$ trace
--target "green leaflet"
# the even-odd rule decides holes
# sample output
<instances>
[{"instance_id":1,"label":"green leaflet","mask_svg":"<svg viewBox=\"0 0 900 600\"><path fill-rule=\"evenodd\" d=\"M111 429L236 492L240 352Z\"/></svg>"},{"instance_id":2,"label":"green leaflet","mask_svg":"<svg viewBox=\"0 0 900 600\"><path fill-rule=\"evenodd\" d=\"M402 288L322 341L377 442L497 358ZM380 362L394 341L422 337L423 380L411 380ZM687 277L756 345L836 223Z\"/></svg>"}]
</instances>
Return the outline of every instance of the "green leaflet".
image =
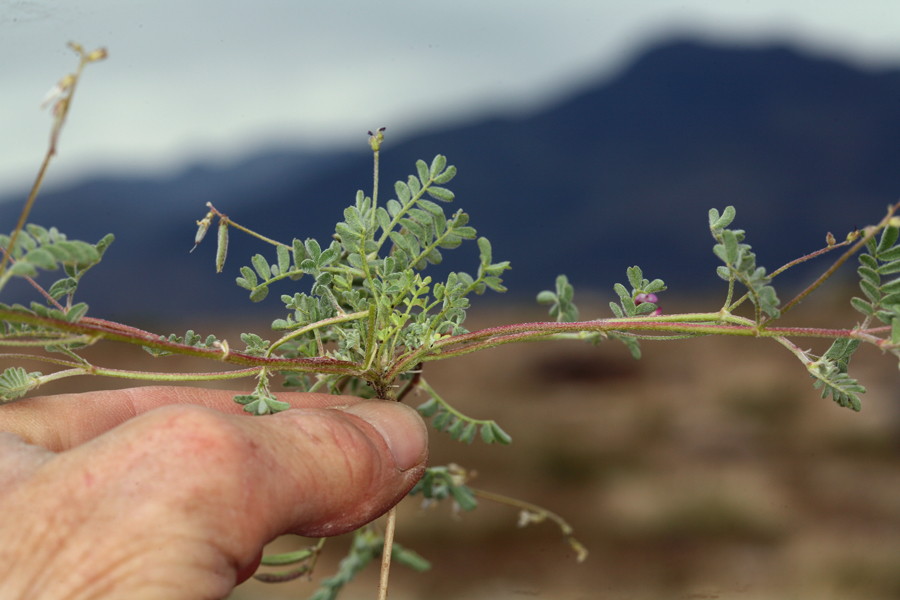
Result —
<instances>
[{"instance_id":1,"label":"green leaflet","mask_svg":"<svg viewBox=\"0 0 900 600\"><path fill-rule=\"evenodd\" d=\"M780 316L779 301L775 289L770 285L771 279L766 273L766 269L756 265L756 257L749 244L744 243L745 231L725 229L733 220L736 214L735 208L729 205L721 216L713 208L709 214L710 228L716 243L712 250L726 265L716 270L720 277L732 283L738 282L748 289L750 300L756 308L756 322L761 322L763 313L773 318Z\"/></svg>"}]
</instances>

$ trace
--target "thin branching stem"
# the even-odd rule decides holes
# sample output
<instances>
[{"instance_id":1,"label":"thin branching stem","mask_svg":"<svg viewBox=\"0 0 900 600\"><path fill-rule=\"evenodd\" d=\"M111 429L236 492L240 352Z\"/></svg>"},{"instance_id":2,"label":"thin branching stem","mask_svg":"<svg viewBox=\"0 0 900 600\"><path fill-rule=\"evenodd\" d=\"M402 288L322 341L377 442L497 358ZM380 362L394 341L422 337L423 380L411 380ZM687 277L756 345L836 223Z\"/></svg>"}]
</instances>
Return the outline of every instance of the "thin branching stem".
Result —
<instances>
[{"instance_id":1,"label":"thin branching stem","mask_svg":"<svg viewBox=\"0 0 900 600\"><path fill-rule=\"evenodd\" d=\"M17 239L24 226L45 177L47 169L52 158L56 153L57 142L73 98L79 80L84 68L89 63L106 58L106 49L99 49L87 54L83 50L79 45L70 43L70 47L79 54L80 60L76 73L67 77L56 87L64 96L54 105L55 119L50 144L39 171L16 225L10 237L8 248L9 252L4 253L3 257L0 261L0 281L3 281L3 274L14 250ZM4 287L0 283L0 288ZM63 86L64 81L67 85Z\"/></svg>"},{"instance_id":2,"label":"thin branching stem","mask_svg":"<svg viewBox=\"0 0 900 600\"><path fill-rule=\"evenodd\" d=\"M785 305L779 310L782 316L798 304L834 274L841 265L865 246L868 241L875 236L878 232L886 227L894 214L900 207L900 202L889 207L886 215L878 225L867 228L865 233L858 242L840 256L833 265L811 284ZM766 324L774 320L770 318L761 323L760 327L766 327Z\"/></svg>"},{"instance_id":3,"label":"thin branching stem","mask_svg":"<svg viewBox=\"0 0 900 600\"><path fill-rule=\"evenodd\" d=\"M796 259L787 263L774 271L769 275L770 279L775 277L792 267L837 249L850 245L851 241L846 239L845 241L831 245Z\"/></svg>"},{"instance_id":4,"label":"thin branching stem","mask_svg":"<svg viewBox=\"0 0 900 600\"><path fill-rule=\"evenodd\" d=\"M0 359L17 360L30 360L72 368L80 368L81 364L74 362L49 356L25 354L23 353L0 353Z\"/></svg>"},{"instance_id":5,"label":"thin branching stem","mask_svg":"<svg viewBox=\"0 0 900 600\"><path fill-rule=\"evenodd\" d=\"M253 367L266 367L272 370L283 370L300 372L357 375L361 372L358 364L351 362L322 357L292 359L256 356L232 350L226 354L220 349L199 347L171 341L152 334L145 335L81 322L74 323L0 307L0 320L25 323L67 332L84 334L93 340L102 339L139 345L158 350L162 350L177 354L216 360L240 366Z\"/></svg>"},{"instance_id":6,"label":"thin branching stem","mask_svg":"<svg viewBox=\"0 0 900 600\"><path fill-rule=\"evenodd\" d=\"M50 345L60 346L74 344L80 344L89 345L94 341L90 336L77 335L67 336L53 337L53 332L39 331L34 332L23 332L19 334L14 334L14 339L9 339L4 335L0 335L0 347L17 347L21 348L30 347L44 347Z\"/></svg>"},{"instance_id":7,"label":"thin branching stem","mask_svg":"<svg viewBox=\"0 0 900 600\"><path fill-rule=\"evenodd\" d=\"M9 246L9 252L4 252L3 258L0 261L0 278L1 278L10 259L19 235L24 226L44 178L46 171L55 152L52 146L46 154L30 193L22 210L18 221L10 237Z\"/></svg>"},{"instance_id":8,"label":"thin branching stem","mask_svg":"<svg viewBox=\"0 0 900 600\"><path fill-rule=\"evenodd\" d=\"M229 371L194 373L149 372L139 371L114 369L92 366L87 367L79 367L53 373L41 377L39 382L43 383L72 376L89 375L144 381L163 381L168 382L211 381L246 378L256 376L259 372L259 368L252 368Z\"/></svg>"},{"instance_id":9,"label":"thin branching stem","mask_svg":"<svg viewBox=\"0 0 900 600\"><path fill-rule=\"evenodd\" d=\"M24 279L44 297L46 301L61 311L67 310L31 277L25 276ZM0 247L0 252L4 254L4 259L8 258L11 264L15 264L15 260L10 256L9 256L6 248ZM0 273L2 273L2 269L0 269ZM12 248L11 244L10 248Z\"/></svg>"},{"instance_id":10,"label":"thin branching stem","mask_svg":"<svg viewBox=\"0 0 900 600\"><path fill-rule=\"evenodd\" d=\"M614 332L619 333L641 331L666 332L677 335L722 335L752 337L775 337L782 336L824 338L835 338L839 337L865 339L866 331L857 329L837 329L790 327L772 327L761 331L753 321L731 315L722 316L718 313L697 313L654 317L610 319L569 323L547 322L525 323L491 328L438 340L429 349L421 349L398 358L387 375L388 380L404 372L414 364L458 356L506 344L554 338L554 334L569 334L583 332Z\"/></svg>"},{"instance_id":11,"label":"thin branching stem","mask_svg":"<svg viewBox=\"0 0 900 600\"><path fill-rule=\"evenodd\" d=\"M284 336L272 344L267 351L266 356L271 356L275 349L289 341L312 331L340 323L368 317L370 311L361 311L355 313L345 314L315 322L301 328Z\"/></svg>"},{"instance_id":12,"label":"thin branching stem","mask_svg":"<svg viewBox=\"0 0 900 600\"><path fill-rule=\"evenodd\" d=\"M588 553L584 546L573 537L573 529L569 523L555 513L537 505L514 498L475 488L469 487L474 496L516 508L524 512L527 517L519 523L523 525L530 521L537 522L548 519L557 524L567 542L576 551L578 562L583 562L586 558Z\"/></svg>"},{"instance_id":13,"label":"thin branching stem","mask_svg":"<svg viewBox=\"0 0 900 600\"><path fill-rule=\"evenodd\" d=\"M372 215L370 223L371 230L374 232L377 222L375 213L378 205L379 177L379 168L380 144L383 139L383 133L384 129L382 128L375 133L369 141L373 151L373 181L372 202L371 213ZM361 252L361 256L365 256L365 252Z\"/></svg>"},{"instance_id":14,"label":"thin branching stem","mask_svg":"<svg viewBox=\"0 0 900 600\"><path fill-rule=\"evenodd\" d=\"M420 363L412 372L411 370L412 375L411 379L406 384L397 395L396 399L398 402L402 402L408 394L418 388L418 384L422 377L422 366Z\"/></svg>"},{"instance_id":15,"label":"thin branching stem","mask_svg":"<svg viewBox=\"0 0 900 600\"><path fill-rule=\"evenodd\" d=\"M378 600L386 600L388 592L388 584L391 562L394 535L396 527L396 506L391 508L387 515L387 520L385 530L384 542L379 582L379 591Z\"/></svg>"},{"instance_id":16,"label":"thin branching stem","mask_svg":"<svg viewBox=\"0 0 900 600\"><path fill-rule=\"evenodd\" d=\"M271 239L235 222L226 215L222 213L213 206L211 202L207 202L206 206L222 220L223 220L230 226L235 228L274 246L283 246L287 248L291 248L291 246Z\"/></svg>"}]
</instances>

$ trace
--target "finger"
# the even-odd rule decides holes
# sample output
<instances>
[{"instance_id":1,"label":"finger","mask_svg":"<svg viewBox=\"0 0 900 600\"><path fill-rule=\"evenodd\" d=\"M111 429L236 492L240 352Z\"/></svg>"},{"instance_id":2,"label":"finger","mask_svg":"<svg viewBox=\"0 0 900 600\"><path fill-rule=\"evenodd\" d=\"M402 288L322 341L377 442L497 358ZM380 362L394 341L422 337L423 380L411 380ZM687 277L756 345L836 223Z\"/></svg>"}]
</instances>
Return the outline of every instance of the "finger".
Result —
<instances>
[{"instance_id":1,"label":"finger","mask_svg":"<svg viewBox=\"0 0 900 600\"><path fill-rule=\"evenodd\" d=\"M31 476L35 470L54 456L51 452L43 448L25 443L19 436L6 432L0 431L0 493L11 488L16 484Z\"/></svg>"},{"instance_id":2,"label":"finger","mask_svg":"<svg viewBox=\"0 0 900 600\"><path fill-rule=\"evenodd\" d=\"M37 397L19 401L0 408L0 430L17 434L28 442L55 451L70 449L111 429L138 415L162 406L180 404L201 406L236 415L246 415L241 406L233 401L233 396L239 392L188 387L152 386L127 389ZM277 397L295 407L324 408L358 402L358 398L325 394L283 393Z\"/></svg>"},{"instance_id":3,"label":"finger","mask_svg":"<svg viewBox=\"0 0 900 600\"><path fill-rule=\"evenodd\" d=\"M253 560L248 564L238 569L236 576L236 584L239 585L251 578L258 570L262 560L263 556L262 552L259 552Z\"/></svg>"},{"instance_id":4,"label":"finger","mask_svg":"<svg viewBox=\"0 0 900 600\"><path fill-rule=\"evenodd\" d=\"M363 401L342 409L299 408L260 418L246 418L188 406L164 407L148 413L68 453L73 460L81 453L90 466L93 487L102 487L105 479L129 492L122 495L123 509L138 514L147 509L133 504L135 496L154 500L152 510L169 523L178 523L180 516L229 558L235 570L247 567L266 543L287 532L312 537L336 535L350 531L380 516L403 498L423 474L427 458L427 427L414 409L396 402Z\"/></svg>"},{"instance_id":5,"label":"finger","mask_svg":"<svg viewBox=\"0 0 900 600\"><path fill-rule=\"evenodd\" d=\"M248 418L190 405L163 406L145 413L65 453L49 455L31 477L0 497L0 504L23 518L6 520L4 539L39 540L24 553L0 546L0 582L4 572L28 575L27 565L49 565L50 572L72 574L80 584L89 581L95 586L137 584L157 592L141 597L174 597L158 591L187 590L209 597L223 597L238 577L246 576L265 544L279 535L290 532L310 536L335 535L358 527L381 515L402 498L423 474L427 457L427 429L415 410L395 402L361 401L343 408L298 408L261 418ZM126 576L138 572L142 574L137 582ZM74 582L62 577L62 588ZM138 597L124 592L117 597Z\"/></svg>"}]
</instances>

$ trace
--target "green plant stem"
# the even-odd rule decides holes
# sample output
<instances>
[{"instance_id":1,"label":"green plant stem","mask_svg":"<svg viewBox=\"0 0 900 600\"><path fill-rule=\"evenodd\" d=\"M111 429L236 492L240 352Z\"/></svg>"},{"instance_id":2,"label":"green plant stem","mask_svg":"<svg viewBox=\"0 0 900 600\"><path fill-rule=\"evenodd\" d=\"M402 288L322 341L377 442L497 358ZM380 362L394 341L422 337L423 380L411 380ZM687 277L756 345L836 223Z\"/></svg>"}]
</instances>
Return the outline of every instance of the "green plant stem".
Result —
<instances>
[{"instance_id":1,"label":"green plant stem","mask_svg":"<svg viewBox=\"0 0 900 600\"><path fill-rule=\"evenodd\" d=\"M833 265L810 285L780 309L781 316L788 312L832 276L842 264L864 247L867 241L873 238L878 232L886 227L894 214L900 207L900 202L889 207L886 215L878 225L867 228L865 233L860 240L838 258ZM774 319L768 318L761 322L760 327L764 327ZM790 263L775 273L779 273L794 263ZM796 260L804 260L808 257Z\"/></svg>"},{"instance_id":2,"label":"green plant stem","mask_svg":"<svg viewBox=\"0 0 900 600\"><path fill-rule=\"evenodd\" d=\"M423 377L419 377L418 386L425 390L433 399L440 403L443 408L443 410L451 414L455 417L468 423L474 423L480 426L495 422L493 420L485 419L486 420L475 419L467 416L457 410L440 396L427 382Z\"/></svg>"},{"instance_id":3,"label":"green plant stem","mask_svg":"<svg viewBox=\"0 0 900 600\"><path fill-rule=\"evenodd\" d=\"M373 145L373 188L372 195L371 218L370 226L374 232L377 225L376 215L376 211L378 204L379 178L379 169L380 143ZM365 254L364 249L361 248L360 255L365 259Z\"/></svg>"},{"instance_id":4,"label":"green plant stem","mask_svg":"<svg viewBox=\"0 0 900 600\"><path fill-rule=\"evenodd\" d=\"M148 337L154 337L155 334L135 327L107 320L86 316L81 318L79 322L80 323L92 325L125 333L130 333L141 336Z\"/></svg>"},{"instance_id":5,"label":"green plant stem","mask_svg":"<svg viewBox=\"0 0 900 600\"><path fill-rule=\"evenodd\" d=\"M538 522L544 519L549 519L558 525L567 542L577 552L577 562L583 562L586 558L588 553L584 546L573 537L573 528L560 516L542 507L517 499L475 488L469 487L473 495L490 501L514 507L537 517L533 521Z\"/></svg>"},{"instance_id":6,"label":"green plant stem","mask_svg":"<svg viewBox=\"0 0 900 600\"><path fill-rule=\"evenodd\" d=\"M321 357L290 359L255 356L236 351L230 351L227 355L219 349L201 348L169 341L153 334L142 334L79 322L73 323L8 309L0 308L0 320L32 324L72 333L84 334L94 341L102 339L139 345L155 349L168 351L177 354L216 360L240 366L251 367L266 367L273 371L278 370L301 372L360 375L361 371L356 363Z\"/></svg>"},{"instance_id":7,"label":"green plant stem","mask_svg":"<svg viewBox=\"0 0 900 600\"><path fill-rule=\"evenodd\" d=\"M888 341L872 336L868 330L791 327L771 327L761 330L749 319L718 313L679 314L654 317L611 319L570 323L548 322L525 323L491 328L438 340L429 348L422 348L395 359L389 370L376 372L364 369L360 364L323 357L291 359L255 356L235 351L225 353L215 348L201 348L169 341L152 334L107 323L102 325L81 321L73 323L9 309L0 309L0 319L36 325L83 336L91 342L101 339L135 344L179 354L220 361L242 367L313 373L357 376L386 385L418 363L459 356L509 343L561 338L584 332L656 332L680 335L723 335L753 337L769 337L856 338L886 348L891 347ZM335 318L337 322L366 317L370 313L362 312ZM328 323L324 321L308 326L316 331Z\"/></svg>"},{"instance_id":8,"label":"green plant stem","mask_svg":"<svg viewBox=\"0 0 900 600\"><path fill-rule=\"evenodd\" d=\"M17 223L10 237L9 246L9 251L3 253L3 257L0 261L0 290L8 278L3 278L8 263L10 259L20 232L23 228L43 181L47 169L51 160L55 153L55 149L52 147L48 149L34 184L24 206Z\"/></svg>"},{"instance_id":9,"label":"green plant stem","mask_svg":"<svg viewBox=\"0 0 900 600\"><path fill-rule=\"evenodd\" d=\"M258 375L259 368L253 368L219 372L191 373L147 372L114 369L92 366L90 367L79 367L49 374L40 377L40 384L73 376L86 375L93 375L124 379L151 381L179 382L192 381L212 381L245 378Z\"/></svg>"},{"instance_id":10,"label":"green plant stem","mask_svg":"<svg viewBox=\"0 0 900 600\"><path fill-rule=\"evenodd\" d=\"M378 600L387 600L388 588L388 582L390 570L394 536L396 525L396 506L393 506L387 514L387 521L385 529L384 543L382 553L382 558L379 582L379 591Z\"/></svg>"},{"instance_id":11,"label":"green plant stem","mask_svg":"<svg viewBox=\"0 0 900 600\"><path fill-rule=\"evenodd\" d=\"M849 245L850 241L843 242L834 244L789 262L772 272L768 277L772 279L792 267L834 250ZM724 308L729 312L745 301L750 297L750 293L747 292L732 304L729 304L732 299L734 279L729 280L729 290ZM763 320L763 324L773 321L770 316Z\"/></svg>"},{"instance_id":12,"label":"green plant stem","mask_svg":"<svg viewBox=\"0 0 900 600\"><path fill-rule=\"evenodd\" d=\"M792 267L832 251L842 247L848 246L851 242L846 240L843 242L837 243L796 259L786 264L772 272L768 277L773 278L779 275L783 272Z\"/></svg>"},{"instance_id":13,"label":"green plant stem","mask_svg":"<svg viewBox=\"0 0 900 600\"><path fill-rule=\"evenodd\" d=\"M48 167L52 157L56 155L56 145L75 92L85 65L92 61L82 51L76 50L80 57L79 65L65 96L58 102L57 107L62 113L57 115L51 135L51 141L37 176L15 227L10 237L8 248L9 252L5 252L0 263L0 290L4 287L6 280L3 276L7 265L10 259L20 232L23 228L33 206L36 197L41 187Z\"/></svg>"},{"instance_id":14,"label":"green plant stem","mask_svg":"<svg viewBox=\"0 0 900 600\"><path fill-rule=\"evenodd\" d=\"M728 281L728 288L725 302L721 310L724 313L729 312L735 307L731 303L733 297L734 291L734 277L730 277ZM737 302L740 303L740 300Z\"/></svg>"},{"instance_id":15,"label":"green plant stem","mask_svg":"<svg viewBox=\"0 0 900 600\"><path fill-rule=\"evenodd\" d=\"M0 334L0 347L43 347L49 345L89 344L95 340L88 336L79 335L67 337L54 338L50 337L44 337L33 339L15 339L7 340ZM18 338L32 333L36 336L46 336L49 332L29 332L20 334Z\"/></svg>"},{"instance_id":16,"label":"green plant stem","mask_svg":"<svg viewBox=\"0 0 900 600\"><path fill-rule=\"evenodd\" d=\"M275 246L284 246L291 250L291 246L271 239L245 227L233 221L226 215L217 210L209 201L205 205L222 220L223 220L229 225L260 240Z\"/></svg>"},{"instance_id":17,"label":"green plant stem","mask_svg":"<svg viewBox=\"0 0 900 600\"><path fill-rule=\"evenodd\" d=\"M70 373L52 374L54 378L87 373L124 378L165 381L202 381L250 376L260 368L296 372L360 376L372 382L388 385L398 376L419 363L459 356L511 343L551 339L564 339L587 332L638 332L645 331L694 336L711 334L750 337L770 337L857 338L885 349L894 348L888 341L874 336L869 330L790 327L772 327L761 329L748 319L719 313L680 314L634 319L610 319L570 323L547 322L527 323L497 327L442 339L430 346L397 358L388 371L373 371L355 363L322 357L293 359L254 356L235 351L224 353L219 349L200 348L172 342L141 330L99 320L73 323L8 309L0 309L0 319L43 326L81 336L88 343L103 339L141 345L174 353L221 361L248 368L246 370L203 374L173 374L76 367ZM368 317L369 311L361 312L311 324L305 331L318 329L329 324ZM285 336L276 344L282 344L292 336ZM301 330L291 335L301 335Z\"/></svg>"},{"instance_id":18,"label":"green plant stem","mask_svg":"<svg viewBox=\"0 0 900 600\"><path fill-rule=\"evenodd\" d=\"M416 389L422 373L421 366L420 364L412 373L412 377L402 389L397 393L396 400L401 403L409 393Z\"/></svg>"},{"instance_id":19,"label":"green plant stem","mask_svg":"<svg viewBox=\"0 0 900 600\"><path fill-rule=\"evenodd\" d=\"M32 360L45 363L53 364L66 367L77 368L83 368L82 364L54 357L19 353L0 353L0 359L19 360Z\"/></svg>"},{"instance_id":20,"label":"green plant stem","mask_svg":"<svg viewBox=\"0 0 900 600\"><path fill-rule=\"evenodd\" d=\"M559 333L643 331L670 332L676 334L707 335L711 334L750 337L773 337L856 338L872 342L864 336L868 331L860 330L790 327L773 327L761 330L749 319L717 313L697 313L633 319L610 319L570 323L547 322L527 323L491 328L439 340L433 344L431 348L409 353L398 358L386 376L388 380L409 369L413 364L458 356L510 343L549 339Z\"/></svg>"},{"instance_id":21,"label":"green plant stem","mask_svg":"<svg viewBox=\"0 0 900 600\"><path fill-rule=\"evenodd\" d=\"M329 326L340 323L368 317L370 311L362 311L354 313L346 314L312 323L301 328L284 336L272 344L265 355L269 357L276 348L291 340L301 336L311 331L314 331Z\"/></svg>"},{"instance_id":22,"label":"green plant stem","mask_svg":"<svg viewBox=\"0 0 900 600\"><path fill-rule=\"evenodd\" d=\"M46 301L54 306L59 310L65 312L66 309L58 302L32 278L25 276L24 279L39 293L46 299ZM0 252L4 253L4 258L7 258L8 254L7 249L0 247ZM15 261L9 256L9 259L14 265ZM2 273L2 269L0 269L0 273ZM2 289L2 285L0 285L0 289Z\"/></svg>"},{"instance_id":23,"label":"green plant stem","mask_svg":"<svg viewBox=\"0 0 900 600\"><path fill-rule=\"evenodd\" d=\"M430 179L428 182L422 182L422 187L417 193L412 195L409 202L402 206L401 210L392 218L387 229L383 229L382 235L376 243L376 250L369 255L373 257L376 257L381 248L389 237L390 232L398 225L400 221L416 203L420 199L427 193L427 190L434 181Z\"/></svg>"},{"instance_id":24,"label":"green plant stem","mask_svg":"<svg viewBox=\"0 0 900 600\"><path fill-rule=\"evenodd\" d=\"M373 360L376 353L376 331L377 309L376 304L370 304L368 312L366 343L366 354L364 358L364 369L368 370L371 366Z\"/></svg>"},{"instance_id":25,"label":"green plant stem","mask_svg":"<svg viewBox=\"0 0 900 600\"><path fill-rule=\"evenodd\" d=\"M793 354L807 367L811 362L806 352L800 349L797 345L782 337L777 337L774 339Z\"/></svg>"}]
</instances>

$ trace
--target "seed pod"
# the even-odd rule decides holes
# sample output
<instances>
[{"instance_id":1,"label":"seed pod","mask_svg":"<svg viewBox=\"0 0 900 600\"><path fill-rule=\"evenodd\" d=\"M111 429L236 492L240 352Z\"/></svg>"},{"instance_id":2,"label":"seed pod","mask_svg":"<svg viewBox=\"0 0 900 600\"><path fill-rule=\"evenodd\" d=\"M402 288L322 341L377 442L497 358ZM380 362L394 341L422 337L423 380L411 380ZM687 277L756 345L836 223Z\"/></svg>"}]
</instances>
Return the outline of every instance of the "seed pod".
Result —
<instances>
[{"instance_id":1,"label":"seed pod","mask_svg":"<svg viewBox=\"0 0 900 600\"><path fill-rule=\"evenodd\" d=\"M223 269L227 253L228 239L228 225L226 219L220 219L218 229L218 244L216 258L216 272L221 273Z\"/></svg>"},{"instance_id":2,"label":"seed pod","mask_svg":"<svg viewBox=\"0 0 900 600\"><path fill-rule=\"evenodd\" d=\"M210 226L212 218L214 217L214 213L210 211L202 220L197 221L198 230L195 236L195 246L191 249L191 253L204 238L208 228Z\"/></svg>"}]
</instances>

